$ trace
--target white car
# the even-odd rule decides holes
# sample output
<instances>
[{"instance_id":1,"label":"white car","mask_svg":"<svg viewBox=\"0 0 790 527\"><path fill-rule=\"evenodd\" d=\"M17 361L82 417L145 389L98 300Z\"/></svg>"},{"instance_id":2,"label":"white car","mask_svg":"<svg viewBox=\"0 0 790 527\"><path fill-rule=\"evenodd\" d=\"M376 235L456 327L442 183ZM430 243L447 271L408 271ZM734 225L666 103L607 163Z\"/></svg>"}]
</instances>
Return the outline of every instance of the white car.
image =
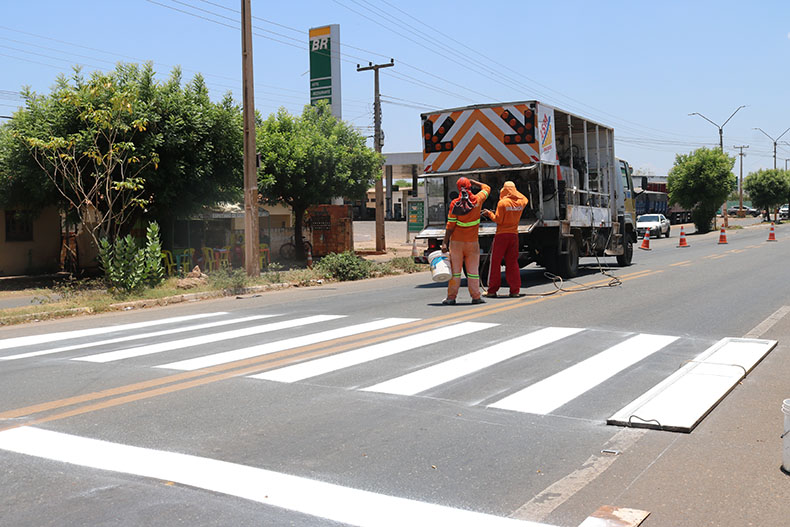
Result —
<instances>
[{"instance_id":1,"label":"white car","mask_svg":"<svg viewBox=\"0 0 790 527\"><path fill-rule=\"evenodd\" d=\"M645 214L638 217L636 226L638 237L644 237L646 231L650 228L650 238L659 238L663 235L668 238L670 235L670 221L662 214Z\"/></svg>"}]
</instances>

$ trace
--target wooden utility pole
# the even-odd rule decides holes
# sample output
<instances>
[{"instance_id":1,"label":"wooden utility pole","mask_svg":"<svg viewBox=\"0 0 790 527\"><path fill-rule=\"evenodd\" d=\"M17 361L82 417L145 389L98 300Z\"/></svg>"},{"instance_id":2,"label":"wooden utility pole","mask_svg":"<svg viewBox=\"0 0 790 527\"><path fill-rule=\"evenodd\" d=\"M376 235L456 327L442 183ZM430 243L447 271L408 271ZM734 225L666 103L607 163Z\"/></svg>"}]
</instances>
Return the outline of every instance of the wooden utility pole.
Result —
<instances>
[{"instance_id":1,"label":"wooden utility pole","mask_svg":"<svg viewBox=\"0 0 790 527\"><path fill-rule=\"evenodd\" d=\"M389 63L375 65L371 63L366 67L361 67L357 65L357 72L374 70L374 146L376 152L381 153L383 144L383 139L381 131L381 110L379 80L379 69L394 66L394 59ZM386 251L384 210L383 174L376 182L375 189L376 211L376 252Z\"/></svg>"},{"instance_id":2,"label":"wooden utility pole","mask_svg":"<svg viewBox=\"0 0 790 527\"><path fill-rule=\"evenodd\" d=\"M241 0L242 30L243 89L244 151L243 171L245 214L245 268L248 276L259 276L260 272L259 261L259 250L258 191L256 156L256 135L254 113L254 84L250 0Z\"/></svg>"},{"instance_id":3,"label":"wooden utility pole","mask_svg":"<svg viewBox=\"0 0 790 527\"><path fill-rule=\"evenodd\" d=\"M743 210L743 158L745 155L743 150L750 147L747 145L741 145L739 146L733 146L734 149L739 149L740 165L739 192L739 212L738 216L742 218L746 216Z\"/></svg>"}]
</instances>

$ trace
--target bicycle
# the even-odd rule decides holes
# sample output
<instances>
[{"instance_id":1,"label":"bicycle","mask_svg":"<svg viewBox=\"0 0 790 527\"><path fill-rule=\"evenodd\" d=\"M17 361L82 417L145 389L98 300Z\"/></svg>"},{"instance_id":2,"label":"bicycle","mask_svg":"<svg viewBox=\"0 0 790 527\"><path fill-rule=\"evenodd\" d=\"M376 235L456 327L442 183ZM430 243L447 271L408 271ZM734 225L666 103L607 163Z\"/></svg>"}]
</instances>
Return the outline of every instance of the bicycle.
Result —
<instances>
[{"instance_id":1,"label":"bicycle","mask_svg":"<svg viewBox=\"0 0 790 527\"><path fill-rule=\"evenodd\" d=\"M293 237L290 241L284 244L280 248L279 253L281 258L287 260L294 260L296 256L296 247L295 240ZM304 254L312 253L312 245L307 239L303 239Z\"/></svg>"}]
</instances>

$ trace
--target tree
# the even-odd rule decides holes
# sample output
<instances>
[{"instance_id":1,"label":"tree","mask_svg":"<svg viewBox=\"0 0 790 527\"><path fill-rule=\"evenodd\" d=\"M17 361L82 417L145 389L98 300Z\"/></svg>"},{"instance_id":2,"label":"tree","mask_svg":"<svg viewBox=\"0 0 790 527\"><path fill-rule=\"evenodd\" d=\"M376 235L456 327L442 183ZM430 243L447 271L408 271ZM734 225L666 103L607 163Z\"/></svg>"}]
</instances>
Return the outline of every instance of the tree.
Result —
<instances>
[{"instance_id":1,"label":"tree","mask_svg":"<svg viewBox=\"0 0 790 527\"><path fill-rule=\"evenodd\" d=\"M145 65L121 64L111 73L93 73L87 80L77 68L71 79L60 75L51 94L44 97L25 91L26 106L0 129L0 205L38 209L54 204L69 212L78 211L89 203L98 206L94 198L100 194L100 214L112 213L117 216L104 227L113 226L107 233L111 238L127 229L141 213L165 225L177 216L185 216L220 201L231 201L241 197L242 149L242 126L241 111L228 94L218 103L211 102L203 79L199 74L182 87L181 71L176 67L166 83L158 83L150 63ZM103 167L104 183L113 182L110 188L112 196L103 191L90 193L96 181L88 167L102 157L115 165ZM71 159L71 179L82 191L76 190L65 180L46 177L60 165L60 173L67 159ZM115 199L111 207L106 203L123 190L126 201ZM47 171L43 172L37 160L44 162ZM114 122L114 135L106 126ZM112 137L113 147L104 136Z\"/></svg>"},{"instance_id":2,"label":"tree","mask_svg":"<svg viewBox=\"0 0 790 527\"><path fill-rule=\"evenodd\" d=\"M376 177L380 177L383 156L366 147L364 138L348 124L335 118L325 102L315 106L305 106L302 116L292 116L282 109L262 123L257 132L257 148L261 155L261 162L258 172L259 189L267 203L284 203L292 208L295 220L294 233L298 257L304 258L302 240L302 221L308 206L329 202L333 197L342 196L354 199L362 198Z\"/></svg>"},{"instance_id":3,"label":"tree","mask_svg":"<svg viewBox=\"0 0 790 527\"><path fill-rule=\"evenodd\" d=\"M790 190L790 173L784 170L776 169L761 169L748 175L744 182L744 190L748 192L754 206L761 210L768 210L775 209L786 201ZM777 219L775 211L775 220Z\"/></svg>"},{"instance_id":4,"label":"tree","mask_svg":"<svg viewBox=\"0 0 790 527\"><path fill-rule=\"evenodd\" d=\"M736 159L724 153L719 149L708 149L703 147L689 154L678 154L673 167L668 174L668 190L670 203L677 204L692 211L692 219L698 232L709 232L717 210L736 186L736 176L731 172Z\"/></svg>"},{"instance_id":5,"label":"tree","mask_svg":"<svg viewBox=\"0 0 790 527\"><path fill-rule=\"evenodd\" d=\"M116 239L124 225L131 217L133 208L145 206L142 171L149 165L156 165L159 159L155 152L141 152L134 143L135 134L145 130L151 118L147 108L141 104L135 87L122 85L110 74L94 73L88 81L81 79L71 86L61 78L51 98L28 97L33 117L12 128L11 135L26 147L39 169L83 224L98 247L100 238ZM60 125L69 121L74 127Z\"/></svg>"}]
</instances>

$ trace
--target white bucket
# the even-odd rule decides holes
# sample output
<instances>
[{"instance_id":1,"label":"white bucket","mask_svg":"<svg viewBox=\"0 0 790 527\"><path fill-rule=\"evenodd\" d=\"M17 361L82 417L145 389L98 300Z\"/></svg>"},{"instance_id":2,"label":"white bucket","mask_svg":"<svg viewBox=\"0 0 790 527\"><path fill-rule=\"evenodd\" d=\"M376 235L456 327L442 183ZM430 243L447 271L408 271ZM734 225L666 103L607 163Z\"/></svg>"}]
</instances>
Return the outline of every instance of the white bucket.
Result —
<instances>
[{"instance_id":1,"label":"white bucket","mask_svg":"<svg viewBox=\"0 0 790 527\"><path fill-rule=\"evenodd\" d=\"M788 474L790 474L790 399L784 399L782 409L784 416L784 431L782 435L783 441L783 448L782 469Z\"/></svg>"},{"instance_id":2,"label":"white bucket","mask_svg":"<svg viewBox=\"0 0 790 527\"><path fill-rule=\"evenodd\" d=\"M428 258L432 274L432 280L436 282L444 282L449 281L452 275L448 255L447 253L443 253L439 250L429 253Z\"/></svg>"}]
</instances>

